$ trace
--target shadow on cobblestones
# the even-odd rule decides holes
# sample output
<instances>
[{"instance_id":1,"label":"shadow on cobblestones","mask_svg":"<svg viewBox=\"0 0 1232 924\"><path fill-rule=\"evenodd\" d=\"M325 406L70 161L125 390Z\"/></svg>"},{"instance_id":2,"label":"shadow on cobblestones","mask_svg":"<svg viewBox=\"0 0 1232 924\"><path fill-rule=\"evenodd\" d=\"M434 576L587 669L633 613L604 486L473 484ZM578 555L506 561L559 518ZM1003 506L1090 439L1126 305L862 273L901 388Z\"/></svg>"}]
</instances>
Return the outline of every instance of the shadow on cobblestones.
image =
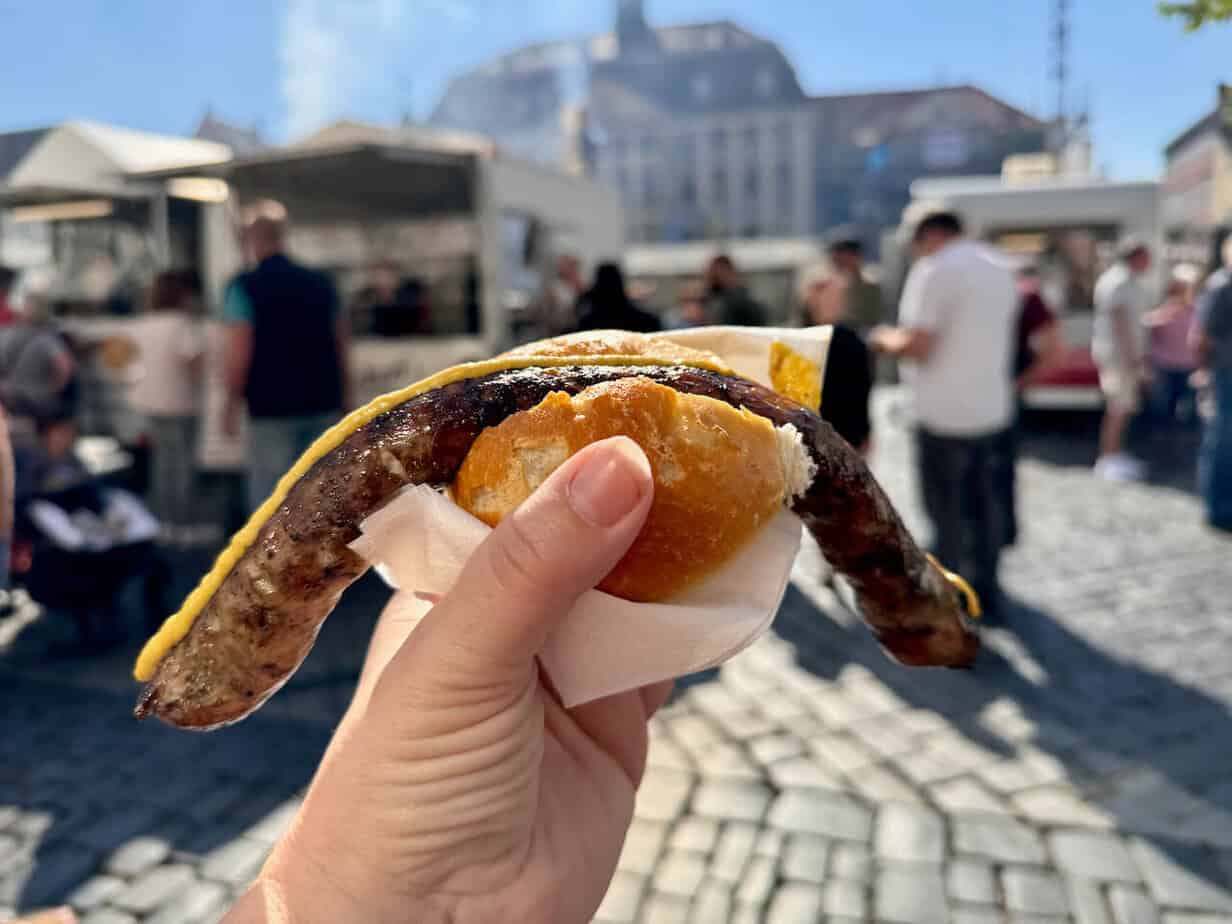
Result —
<instances>
[{"instance_id":1,"label":"shadow on cobblestones","mask_svg":"<svg viewBox=\"0 0 1232 924\"><path fill-rule=\"evenodd\" d=\"M1226 703L1164 674L1112 656L1067 629L1062 622L1021 601L1011 601L1005 626L986 632L986 649L972 671L923 671L904 668L888 660L868 634L825 616L793 586L775 623L775 633L794 647L797 663L818 677L834 681L854 664L861 665L910 709L930 711L945 719L944 726L913 741L902 760L886 762L924 797L946 809L987 810L995 803L1037 825L1109 827L1140 834L1181 868L1208 882L1232 883L1232 776L1227 757L1232 751L1232 718ZM988 803L948 804L958 780L989 796ZM1095 809L1083 814L1070 792Z\"/></svg>"},{"instance_id":2,"label":"shadow on cobblestones","mask_svg":"<svg viewBox=\"0 0 1232 924\"><path fill-rule=\"evenodd\" d=\"M139 912L145 890L184 889L197 879L196 866L224 885L239 886L255 873L276 836L269 818L306 786L328 739L328 728L258 717L241 725L204 736L133 722L130 697L8 679L0 681L0 794L0 907L32 908L66 899L79 884L93 876L130 892L130 910ZM144 883L144 874L170 862L185 881Z\"/></svg>"},{"instance_id":3,"label":"shadow on cobblestones","mask_svg":"<svg viewBox=\"0 0 1232 924\"><path fill-rule=\"evenodd\" d=\"M1060 467L1091 468L1098 454L1100 415L1087 412L1031 412L1024 418L1020 446L1022 456ZM1192 495L1196 493L1196 464L1201 438L1201 428L1192 424L1169 426L1152 425L1145 417L1135 422L1130 435L1130 446L1147 464L1150 484Z\"/></svg>"},{"instance_id":4,"label":"shadow on cobblestones","mask_svg":"<svg viewBox=\"0 0 1232 924\"><path fill-rule=\"evenodd\" d=\"M55 620L33 619L0 654L0 913L70 901L79 911L119 909L117 921L159 910L149 921L207 922L250 882L291 816L350 697L372 625L389 592L375 576L356 585L327 622L317 646L296 676L261 712L237 726L202 735L178 731L153 722L137 723L131 713L136 690L129 673L139 637L117 651L90 658L48 659L44 647L65 631Z\"/></svg>"}]
</instances>

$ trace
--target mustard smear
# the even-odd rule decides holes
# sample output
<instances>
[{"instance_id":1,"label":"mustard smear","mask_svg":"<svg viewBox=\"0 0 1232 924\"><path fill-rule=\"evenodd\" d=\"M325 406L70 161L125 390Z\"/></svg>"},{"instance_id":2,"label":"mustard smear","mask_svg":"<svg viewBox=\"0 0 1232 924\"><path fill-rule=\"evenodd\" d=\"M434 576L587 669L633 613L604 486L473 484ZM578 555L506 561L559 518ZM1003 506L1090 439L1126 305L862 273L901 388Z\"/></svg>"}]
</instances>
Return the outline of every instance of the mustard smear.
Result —
<instances>
[{"instance_id":1,"label":"mustard smear","mask_svg":"<svg viewBox=\"0 0 1232 924\"><path fill-rule=\"evenodd\" d=\"M966 602L968 615L973 619L980 619L982 615L982 608L980 600L977 594L970 584L960 575L947 569L931 554L926 554L926 558L932 563L949 583L962 594Z\"/></svg>"},{"instance_id":2,"label":"mustard smear","mask_svg":"<svg viewBox=\"0 0 1232 924\"><path fill-rule=\"evenodd\" d=\"M658 366L687 365L729 375L731 370L719 363L701 360L682 363L680 359L661 359L645 355L588 355L583 357L555 356L523 356L500 358L455 366L399 390L383 395L351 413L320 436L280 480L273 493L251 516L243 528L235 534L209 571L185 600L180 609L168 618L142 648L133 670L134 678L141 683L150 680L165 655L187 635L196 618L246 551L255 543L260 530L284 502L293 487L317 461L340 446L346 439L378 416L419 395L463 380L478 378L502 371L534 367L555 367L585 365L620 366Z\"/></svg>"},{"instance_id":3,"label":"mustard smear","mask_svg":"<svg viewBox=\"0 0 1232 924\"><path fill-rule=\"evenodd\" d=\"M822 395L822 369L819 364L810 360L781 341L774 341L770 346L769 369L770 379L775 391L816 412L820 409Z\"/></svg>"}]
</instances>

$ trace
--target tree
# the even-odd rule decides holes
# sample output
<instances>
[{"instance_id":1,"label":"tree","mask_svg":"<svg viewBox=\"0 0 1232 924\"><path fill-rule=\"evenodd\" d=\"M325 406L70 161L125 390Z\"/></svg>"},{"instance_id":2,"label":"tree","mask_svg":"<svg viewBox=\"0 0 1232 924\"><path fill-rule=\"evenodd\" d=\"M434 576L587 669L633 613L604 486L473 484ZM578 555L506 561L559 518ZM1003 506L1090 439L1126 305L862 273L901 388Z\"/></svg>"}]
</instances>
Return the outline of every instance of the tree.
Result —
<instances>
[{"instance_id":1,"label":"tree","mask_svg":"<svg viewBox=\"0 0 1232 924\"><path fill-rule=\"evenodd\" d=\"M1207 23L1232 20L1232 0L1189 0L1189 2L1161 2L1158 8L1163 15L1184 18L1186 31L1195 31Z\"/></svg>"}]
</instances>

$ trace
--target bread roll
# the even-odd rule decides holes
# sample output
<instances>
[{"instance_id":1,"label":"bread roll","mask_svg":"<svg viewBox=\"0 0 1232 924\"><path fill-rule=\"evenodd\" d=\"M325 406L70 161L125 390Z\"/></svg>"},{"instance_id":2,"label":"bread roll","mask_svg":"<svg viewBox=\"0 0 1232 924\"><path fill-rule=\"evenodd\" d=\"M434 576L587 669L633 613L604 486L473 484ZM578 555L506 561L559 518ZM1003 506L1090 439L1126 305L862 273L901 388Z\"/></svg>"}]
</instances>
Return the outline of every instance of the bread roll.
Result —
<instances>
[{"instance_id":1,"label":"bread roll","mask_svg":"<svg viewBox=\"0 0 1232 924\"><path fill-rule=\"evenodd\" d=\"M642 378L625 378L593 386L572 397L562 392L552 393L536 407L514 415L479 435L452 485L455 502L492 527L530 495L565 460L588 444L619 434L631 438L646 452L654 475L655 497L644 529L625 556L599 586L602 590L636 602L664 601L715 570L781 510L802 477L810 477L807 458L797 434L785 440L766 419L709 398L682 393Z\"/></svg>"},{"instance_id":2,"label":"bread roll","mask_svg":"<svg viewBox=\"0 0 1232 924\"><path fill-rule=\"evenodd\" d=\"M662 361L685 364L708 364L718 368L727 368L721 359L713 353L684 346L656 336L617 330L596 330L570 334L526 344L501 355L510 358L535 357L569 357L582 358L600 356L635 356Z\"/></svg>"}]
</instances>

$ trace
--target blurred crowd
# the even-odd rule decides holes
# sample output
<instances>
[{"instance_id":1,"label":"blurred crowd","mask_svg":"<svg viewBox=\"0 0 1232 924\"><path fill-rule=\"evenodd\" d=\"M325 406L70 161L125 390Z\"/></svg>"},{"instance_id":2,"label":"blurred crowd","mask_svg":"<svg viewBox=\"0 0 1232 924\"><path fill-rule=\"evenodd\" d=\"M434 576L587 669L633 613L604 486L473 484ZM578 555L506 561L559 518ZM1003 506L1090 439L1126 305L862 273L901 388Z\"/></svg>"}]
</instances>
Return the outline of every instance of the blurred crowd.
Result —
<instances>
[{"instance_id":1,"label":"blurred crowd","mask_svg":"<svg viewBox=\"0 0 1232 924\"><path fill-rule=\"evenodd\" d=\"M126 323L124 335L81 342L54 324L36 292L13 304L14 272L0 268L0 579L8 587L10 562L32 594L75 615L87 644L105 644L108 615L120 582L141 577L151 621L165 612L166 550L218 541L218 523L203 528L198 463L208 346L201 282L193 272L164 271L151 282L140 316ZM998 608L998 556L1019 536L1014 477L1023 390L1046 378L1067 353L1057 317L1046 301L1036 266L1013 266L1000 251L965 236L960 216L942 211L924 218L914 230L913 259L896 311L888 310L858 240L835 239L798 281L797 306L788 324L832 326L820 413L857 452L869 454L874 438L869 405L874 382L898 367L914 408L920 490L933 527L935 557L968 578L991 612ZM1206 426L1197 475L1211 526L1232 530L1232 243L1206 274L1189 264L1173 268L1162 300L1155 304L1144 281L1153 257L1146 243L1129 239L1096 285L1093 349L1105 405L1096 474L1117 481L1143 477L1143 464L1127 452L1126 432L1137 417L1166 435L1172 426ZM332 279L287 254L282 220L259 215L245 227L247 268L226 286L221 313L221 433L247 442L244 460L248 511L256 508L313 440L353 406L348 365L351 324ZM577 256L562 254L520 332L524 339L606 328L646 332L709 325L764 325L780 315L757 301L733 257L719 253L679 286L670 310L651 311L615 262L600 263L588 278ZM148 477L139 484L110 482L82 462L76 425L91 385L86 368L130 369L126 399L143 420ZM384 284L363 293L382 333L422 332L430 309L425 285L399 285L392 267Z\"/></svg>"}]
</instances>

